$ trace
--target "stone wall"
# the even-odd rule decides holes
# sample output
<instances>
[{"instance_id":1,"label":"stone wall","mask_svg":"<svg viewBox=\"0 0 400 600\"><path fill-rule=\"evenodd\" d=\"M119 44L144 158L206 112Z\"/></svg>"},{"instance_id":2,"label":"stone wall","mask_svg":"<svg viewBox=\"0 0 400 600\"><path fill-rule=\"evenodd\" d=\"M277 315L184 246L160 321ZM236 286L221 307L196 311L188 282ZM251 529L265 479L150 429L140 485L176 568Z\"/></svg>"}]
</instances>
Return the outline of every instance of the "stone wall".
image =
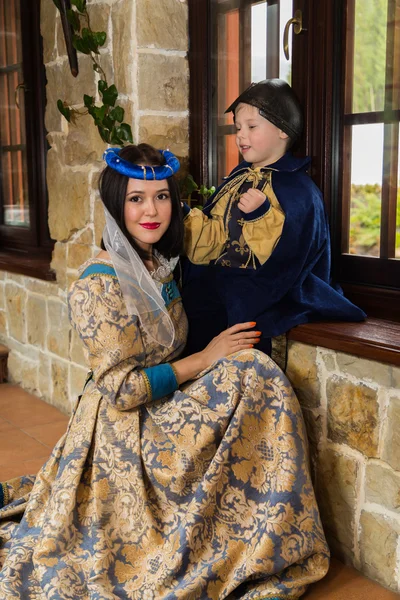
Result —
<instances>
[{"instance_id":1,"label":"stone wall","mask_svg":"<svg viewBox=\"0 0 400 600\"><path fill-rule=\"evenodd\" d=\"M312 346L290 342L287 375L295 389L302 406L309 435L312 470L323 523L332 553L345 562L351 564L371 578L396 591L400 591L400 368Z\"/></svg>"},{"instance_id":2,"label":"stone wall","mask_svg":"<svg viewBox=\"0 0 400 600\"><path fill-rule=\"evenodd\" d=\"M70 72L59 15L52 0L41 0L41 25L47 81L46 95L47 101L45 120L49 145L47 168L50 234L55 241L52 263L58 281L51 283L0 271L0 338L11 350L9 361L9 380L18 383L67 413L81 388L87 371L81 345L69 327L66 301L69 284L77 277L78 266L98 252L103 226L103 214L96 186L98 174L102 168L102 154L105 147L89 115L81 118L73 125L69 125L56 109L56 101L60 98L77 107L83 106L83 94L96 95L97 80L89 57L79 53L79 75L75 79ZM161 148L170 147L186 165L188 152L188 61L187 4L185 0L87 0L92 29L107 32L107 41L101 52L101 63L110 84L115 83L121 96L119 102L125 109L125 121L131 124L135 143L145 141Z\"/></svg>"}]
</instances>

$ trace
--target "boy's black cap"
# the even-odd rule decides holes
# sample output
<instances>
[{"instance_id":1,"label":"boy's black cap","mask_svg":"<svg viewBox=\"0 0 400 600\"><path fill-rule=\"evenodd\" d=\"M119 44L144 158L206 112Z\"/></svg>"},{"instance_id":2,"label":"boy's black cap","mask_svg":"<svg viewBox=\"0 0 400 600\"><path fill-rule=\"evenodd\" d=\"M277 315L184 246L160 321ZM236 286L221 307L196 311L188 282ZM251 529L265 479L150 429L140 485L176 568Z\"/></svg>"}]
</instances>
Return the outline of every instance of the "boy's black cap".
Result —
<instances>
[{"instance_id":1,"label":"boy's black cap","mask_svg":"<svg viewBox=\"0 0 400 600\"><path fill-rule=\"evenodd\" d=\"M287 134L293 141L297 141L301 135L303 127L303 116L300 104L295 94L289 84L282 80L277 78L265 80L257 83L253 83L226 109L225 114L231 111L234 113L239 103L244 103L254 106L259 109L261 115Z\"/></svg>"}]
</instances>

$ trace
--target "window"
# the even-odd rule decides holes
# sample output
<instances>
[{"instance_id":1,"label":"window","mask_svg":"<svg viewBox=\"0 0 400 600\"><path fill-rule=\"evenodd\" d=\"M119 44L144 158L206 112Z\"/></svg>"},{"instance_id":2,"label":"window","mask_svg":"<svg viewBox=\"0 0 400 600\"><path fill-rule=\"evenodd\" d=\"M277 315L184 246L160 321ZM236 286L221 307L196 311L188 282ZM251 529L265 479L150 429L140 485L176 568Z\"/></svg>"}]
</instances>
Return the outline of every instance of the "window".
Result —
<instances>
[{"instance_id":1,"label":"window","mask_svg":"<svg viewBox=\"0 0 400 600\"><path fill-rule=\"evenodd\" d=\"M341 274L343 280L364 285L381 285L387 287L400 287L400 175L399 148L400 94L400 3L395 0L348 0L346 5L344 29L346 37L344 46L345 66L343 78L342 174Z\"/></svg>"},{"instance_id":2,"label":"window","mask_svg":"<svg viewBox=\"0 0 400 600\"><path fill-rule=\"evenodd\" d=\"M399 0L325 0L321 3L302 0L189 0L190 67L191 71L190 106L190 170L197 181L216 185L239 159L233 141L232 120L223 113L234 97L252 81L272 77L281 77L291 83L304 108L305 129L299 154L312 156L311 175L322 191L331 223L333 272L335 278L343 287L347 296L364 308L370 316L400 320L400 223L399 190L400 42ZM292 27L284 27L299 10L302 15L302 31L295 36ZM289 62L282 54L284 29L289 30Z\"/></svg>"},{"instance_id":3,"label":"window","mask_svg":"<svg viewBox=\"0 0 400 600\"><path fill-rule=\"evenodd\" d=\"M47 202L45 176L46 143L44 125L45 91L45 79L40 32L40 0L25 2L21 0L0 0L0 167L1 171L0 190L0 268L35 275L49 279L53 278L48 268L52 247L47 225Z\"/></svg>"}]
</instances>

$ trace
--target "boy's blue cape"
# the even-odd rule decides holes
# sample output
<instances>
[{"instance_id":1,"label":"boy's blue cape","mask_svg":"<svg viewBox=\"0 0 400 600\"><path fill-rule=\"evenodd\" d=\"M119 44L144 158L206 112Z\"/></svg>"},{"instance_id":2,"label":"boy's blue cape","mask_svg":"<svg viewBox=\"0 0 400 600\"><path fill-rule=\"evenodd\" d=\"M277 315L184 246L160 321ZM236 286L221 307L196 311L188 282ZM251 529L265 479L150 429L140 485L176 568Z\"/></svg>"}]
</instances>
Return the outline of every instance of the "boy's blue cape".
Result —
<instances>
[{"instance_id":1,"label":"boy's blue cape","mask_svg":"<svg viewBox=\"0 0 400 600\"><path fill-rule=\"evenodd\" d=\"M313 321L341 320L346 321L359 321L365 318L365 313L344 297L340 288L331 284L330 277L330 240L327 216L320 191L305 171L311 159L298 159L287 153L267 169L272 169L272 187L286 216L281 238L269 259L258 270L223 267L195 265L185 258L182 267L182 298L189 321L189 338L188 347L192 352L202 349L214 336L227 327L239 322L256 321L257 327L266 338L277 336L300 324ZM251 166L246 161L237 166L209 200L204 209L204 214L209 215L215 195L240 169Z\"/></svg>"}]
</instances>

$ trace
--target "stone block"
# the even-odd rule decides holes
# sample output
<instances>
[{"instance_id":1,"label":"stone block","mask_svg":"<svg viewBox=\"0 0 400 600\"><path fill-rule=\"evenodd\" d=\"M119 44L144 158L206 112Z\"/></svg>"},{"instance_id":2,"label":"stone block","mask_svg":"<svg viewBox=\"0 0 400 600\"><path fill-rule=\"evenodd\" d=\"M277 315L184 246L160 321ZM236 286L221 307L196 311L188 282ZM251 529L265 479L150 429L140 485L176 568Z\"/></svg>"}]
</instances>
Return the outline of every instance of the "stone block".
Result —
<instances>
[{"instance_id":1,"label":"stone block","mask_svg":"<svg viewBox=\"0 0 400 600\"><path fill-rule=\"evenodd\" d=\"M356 385L344 379L334 376L327 381L328 415L328 437L333 441L339 443L345 443L369 457L376 457L378 450L379 422L379 408L376 390L361 384Z\"/></svg>"},{"instance_id":2,"label":"stone block","mask_svg":"<svg viewBox=\"0 0 400 600\"><path fill-rule=\"evenodd\" d=\"M82 244L70 243L68 244L67 259L67 267L73 269L77 269L84 263L92 256L92 250L91 246L86 245Z\"/></svg>"},{"instance_id":3,"label":"stone block","mask_svg":"<svg viewBox=\"0 0 400 600\"><path fill-rule=\"evenodd\" d=\"M361 532L360 537L361 560L362 572L372 579L379 582L393 590L398 591L398 587L396 575L397 557L397 548L399 537L399 523L392 520L381 515L362 511L360 521Z\"/></svg>"},{"instance_id":4,"label":"stone block","mask_svg":"<svg viewBox=\"0 0 400 600\"><path fill-rule=\"evenodd\" d=\"M392 387L398 390L400 389L400 368L398 367L392 367L391 386Z\"/></svg>"},{"instance_id":5,"label":"stone block","mask_svg":"<svg viewBox=\"0 0 400 600\"><path fill-rule=\"evenodd\" d=\"M354 543L355 513L358 493L357 484L357 477L359 470L359 464L355 459L341 455L327 447L319 456L317 483L317 496L322 520L329 545L339 559L352 561L354 557Z\"/></svg>"},{"instance_id":6,"label":"stone block","mask_svg":"<svg viewBox=\"0 0 400 600\"><path fill-rule=\"evenodd\" d=\"M22 355L14 352L11 352L8 358L8 381L22 386L24 389L36 394L38 391L38 364L33 361L25 359Z\"/></svg>"},{"instance_id":7,"label":"stone block","mask_svg":"<svg viewBox=\"0 0 400 600\"><path fill-rule=\"evenodd\" d=\"M47 320L46 299L38 295L29 294L27 298L26 307L27 331L27 339L28 343L40 348L44 349L46 340L47 328Z\"/></svg>"},{"instance_id":8,"label":"stone block","mask_svg":"<svg viewBox=\"0 0 400 600\"><path fill-rule=\"evenodd\" d=\"M66 100L59 94L58 87L58 82L60 81L61 77L62 68L60 64L52 64L46 66L46 76L47 80L46 89L45 127L48 132L63 132L63 126L66 121L57 108L57 100L59 99Z\"/></svg>"},{"instance_id":9,"label":"stone block","mask_svg":"<svg viewBox=\"0 0 400 600\"><path fill-rule=\"evenodd\" d=\"M6 282L5 287L6 311L8 325L9 335L20 342L26 342L25 331L25 316L26 294L25 290L21 287L12 282Z\"/></svg>"},{"instance_id":10,"label":"stone block","mask_svg":"<svg viewBox=\"0 0 400 600\"><path fill-rule=\"evenodd\" d=\"M314 446L317 447L322 438L323 432L323 417L317 410L313 410L305 408L302 408L302 411L306 427L309 443Z\"/></svg>"},{"instance_id":11,"label":"stone block","mask_svg":"<svg viewBox=\"0 0 400 600\"><path fill-rule=\"evenodd\" d=\"M135 40L136 32L134 29L134 19L133 15L134 9L134 3L130 0L122 0L112 5L112 29L114 70L115 76L114 82L119 92L123 94L131 94L136 76L133 67L133 40Z\"/></svg>"},{"instance_id":12,"label":"stone block","mask_svg":"<svg viewBox=\"0 0 400 600\"><path fill-rule=\"evenodd\" d=\"M0 284L0 309L5 309L5 298L4 283Z\"/></svg>"},{"instance_id":13,"label":"stone block","mask_svg":"<svg viewBox=\"0 0 400 600\"><path fill-rule=\"evenodd\" d=\"M337 353L333 352L324 351L321 355L323 361L328 371L335 371L337 367L336 362L336 354Z\"/></svg>"},{"instance_id":14,"label":"stone block","mask_svg":"<svg viewBox=\"0 0 400 600\"><path fill-rule=\"evenodd\" d=\"M46 63L53 60L57 57L56 40L56 25L57 9L53 2L42 2L41 4L40 27L43 40L43 62Z\"/></svg>"},{"instance_id":15,"label":"stone block","mask_svg":"<svg viewBox=\"0 0 400 600\"><path fill-rule=\"evenodd\" d=\"M152 116L144 115L140 117L139 128L139 141L150 144L157 148L163 149L168 147L180 159L188 156L189 148L188 118L184 117L174 117Z\"/></svg>"},{"instance_id":16,"label":"stone block","mask_svg":"<svg viewBox=\"0 0 400 600\"><path fill-rule=\"evenodd\" d=\"M68 310L66 305L62 302L58 300L48 299L48 323L47 346L49 351L63 358L69 359L69 338L70 326L68 316Z\"/></svg>"},{"instance_id":17,"label":"stone block","mask_svg":"<svg viewBox=\"0 0 400 600\"><path fill-rule=\"evenodd\" d=\"M51 282L43 281L38 279L30 278L26 278L25 288L26 290L38 294L45 297L58 296L58 286L55 282Z\"/></svg>"},{"instance_id":18,"label":"stone block","mask_svg":"<svg viewBox=\"0 0 400 600\"><path fill-rule=\"evenodd\" d=\"M99 4L92 4L87 6L92 31L97 32L104 32L107 34L107 38L105 44L102 48L106 48L109 44L110 40L109 30L110 22L110 13L111 9L110 6L104 3Z\"/></svg>"},{"instance_id":19,"label":"stone block","mask_svg":"<svg viewBox=\"0 0 400 600\"><path fill-rule=\"evenodd\" d=\"M365 496L366 501L381 505L400 513L400 473L394 471L383 463L373 462L369 462L366 467Z\"/></svg>"},{"instance_id":20,"label":"stone block","mask_svg":"<svg viewBox=\"0 0 400 600\"><path fill-rule=\"evenodd\" d=\"M390 386L391 367L389 365L373 361L342 353L337 353L336 357L339 370L344 373L352 375L361 380L369 380L383 386Z\"/></svg>"},{"instance_id":21,"label":"stone block","mask_svg":"<svg viewBox=\"0 0 400 600\"><path fill-rule=\"evenodd\" d=\"M53 392L51 400L52 405L58 408L67 415L70 410L69 394L68 389L68 364L53 358L51 365Z\"/></svg>"},{"instance_id":22,"label":"stone block","mask_svg":"<svg viewBox=\"0 0 400 600\"><path fill-rule=\"evenodd\" d=\"M85 245L92 245L93 243L94 238L93 236L93 232L90 226L85 229L81 231L76 233L71 240L73 243Z\"/></svg>"},{"instance_id":23,"label":"stone block","mask_svg":"<svg viewBox=\"0 0 400 600\"><path fill-rule=\"evenodd\" d=\"M160 54L139 54L139 109L144 110L171 111L184 111L188 109L188 84L189 76L187 59L179 56L168 56Z\"/></svg>"},{"instance_id":24,"label":"stone block","mask_svg":"<svg viewBox=\"0 0 400 600\"><path fill-rule=\"evenodd\" d=\"M315 408L320 406L320 384L318 374L318 369L316 361L317 353L316 347L295 342L290 342L288 349L288 361L286 374L295 390L297 396L302 407Z\"/></svg>"},{"instance_id":25,"label":"stone block","mask_svg":"<svg viewBox=\"0 0 400 600\"><path fill-rule=\"evenodd\" d=\"M5 342L8 335L8 329L7 324L6 313L4 310L0 310L0 334L2 338L3 342L4 340Z\"/></svg>"},{"instance_id":26,"label":"stone block","mask_svg":"<svg viewBox=\"0 0 400 600\"><path fill-rule=\"evenodd\" d=\"M47 183L49 195L49 225L51 237L58 241L65 241L69 239L73 232L84 228L89 221L90 215L90 195L89 176L88 172L76 171L62 167L55 152L51 148L48 153L47 179Z\"/></svg>"},{"instance_id":27,"label":"stone block","mask_svg":"<svg viewBox=\"0 0 400 600\"><path fill-rule=\"evenodd\" d=\"M184 51L188 49L188 8L186 4L172 0L164 0L161 2L158 0L138 0L137 5L137 19L139 25L137 29L138 47L142 46Z\"/></svg>"},{"instance_id":28,"label":"stone block","mask_svg":"<svg viewBox=\"0 0 400 600\"><path fill-rule=\"evenodd\" d=\"M387 418L387 427L384 442L383 454L382 458L397 471L400 471L400 398L391 398L390 400Z\"/></svg>"},{"instance_id":29,"label":"stone block","mask_svg":"<svg viewBox=\"0 0 400 600\"><path fill-rule=\"evenodd\" d=\"M102 158L106 145L102 140L93 119L90 115L85 115L78 118L75 124L70 124L68 136L66 140L64 154L65 160L65 164L70 166L81 165L86 165L96 162L102 165Z\"/></svg>"},{"instance_id":30,"label":"stone block","mask_svg":"<svg viewBox=\"0 0 400 600\"><path fill-rule=\"evenodd\" d=\"M70 379L69 386L71 397L71 408L73 407L79 395L81 395L83 390L84 385L87 377L88 371L87 369L74 365L70 365Z\"/></svg>"},{"instance_id":31,"label":"stone block","mask_svg":"<svg viewBox=\"0 0 400 600\"><path fill-rule=\"evenodd\" d=\"M58 286L65 287L66 281L66 255L67 245L64 243L56 242L53 252L51 264L51 268L56 272Z\"/></svg>"},{"instance_id":32,"label":"stone block","mask_svg":"<svg viewBox=\"0 0 400 600\"><path fill-rule=\"evenodd\" d=\"M99 196L96 196L94 203L94 226L95 242L96 246L100 247L103 232L105 224L105 221L103 205L101 201Z\"/></svg>"},{"instance_id":33,"label":"stone block","mask_svg":"<svg viewBox=\"0 0 400 600\"><path fill-rule=\"evenodd\" d=\"M71 328L70 353L70 360L79 365L87 371L89 370L88 362L87 357L85 351L85 347L79 336L74 328Z\"/></svg>"},{"instance_id":34,"label":"stone block","mask_svg":"<svg viewBox=\"0 0 400 600\"><path fill-rule=\"evenodd\" d=\"M39 357L39 370L38 389L39 395L51 404L52 402L52 389L51 382L52 378L51 367L51 361L48 354L41 353Z\"/></svg>"}]
</instances>

